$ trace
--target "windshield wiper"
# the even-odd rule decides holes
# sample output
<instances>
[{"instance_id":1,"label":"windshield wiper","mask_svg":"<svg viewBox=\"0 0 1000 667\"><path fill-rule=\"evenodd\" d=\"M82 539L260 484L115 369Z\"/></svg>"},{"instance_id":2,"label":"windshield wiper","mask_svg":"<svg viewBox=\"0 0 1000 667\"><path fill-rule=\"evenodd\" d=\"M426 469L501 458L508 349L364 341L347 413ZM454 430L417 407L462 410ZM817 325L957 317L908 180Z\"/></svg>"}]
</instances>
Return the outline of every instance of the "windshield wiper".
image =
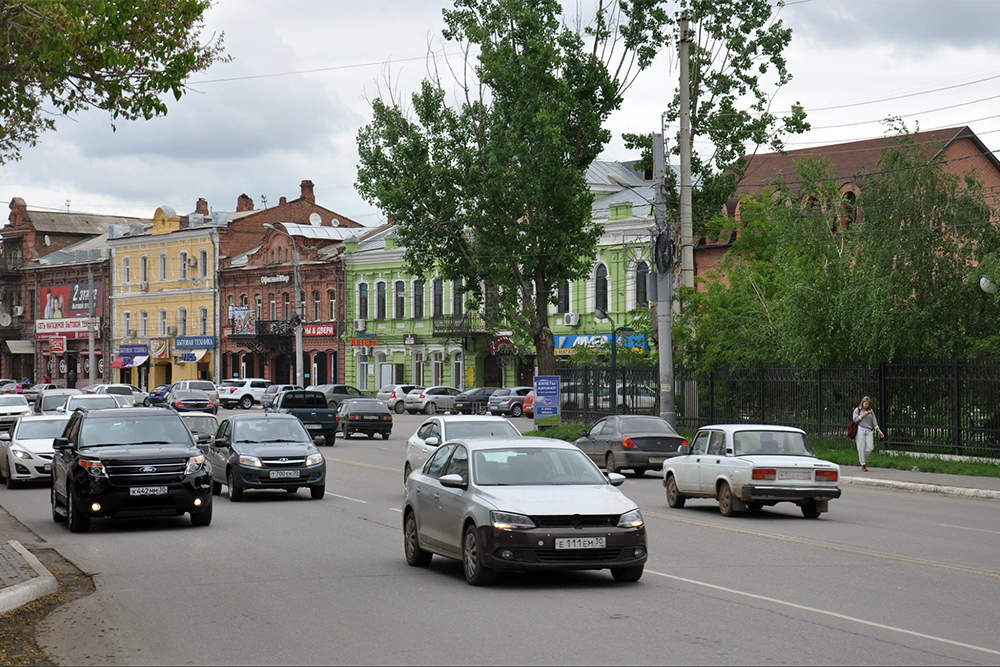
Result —
<instances>
[{"instance_id":1,"label":"windshield wiper","mask_svg":"<svg viewBox=\"0 0 1000 667\"><path fill-rule=\"evenodd\" d=\"M299 443L303 441L292 439L273 439L271 440L267 440L262 442L281 443Z\"/></svg>"},{"instance_id":2,"label":"windshield wiper","mask_svg":"<svg viewBox=\"0 0 1000 667\"><path fill-rule=\"evenodd\" d=\"M141 441L143 442L129 443L130 444L142 445L163 444L175 444L170 441Z\"/></svg>"}]
</instances>

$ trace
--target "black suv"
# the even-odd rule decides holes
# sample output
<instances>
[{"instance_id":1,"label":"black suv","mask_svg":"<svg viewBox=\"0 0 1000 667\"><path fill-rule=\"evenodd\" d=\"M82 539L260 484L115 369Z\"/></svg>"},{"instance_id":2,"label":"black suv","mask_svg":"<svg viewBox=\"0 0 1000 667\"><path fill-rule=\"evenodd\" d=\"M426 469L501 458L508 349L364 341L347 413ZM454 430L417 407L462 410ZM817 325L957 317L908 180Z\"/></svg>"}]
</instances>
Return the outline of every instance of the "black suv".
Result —
<instances>
[{"instance_id":1,"label":"black suv","mask_svg":"<svg viewBox=\"0 0 1000 667\"><path fill-rule=\"evenodd\" d=\"M191 522L197 526L208 526L212 518L211 473L190 432L178 414L155 408L127 408L90 411L78 408L71 416L62 437L55 438L52 471L51 503L53 521L68 522L70 532L87 532L93 517L163 515L191 513Z\"/></svg>"}]
</instances>

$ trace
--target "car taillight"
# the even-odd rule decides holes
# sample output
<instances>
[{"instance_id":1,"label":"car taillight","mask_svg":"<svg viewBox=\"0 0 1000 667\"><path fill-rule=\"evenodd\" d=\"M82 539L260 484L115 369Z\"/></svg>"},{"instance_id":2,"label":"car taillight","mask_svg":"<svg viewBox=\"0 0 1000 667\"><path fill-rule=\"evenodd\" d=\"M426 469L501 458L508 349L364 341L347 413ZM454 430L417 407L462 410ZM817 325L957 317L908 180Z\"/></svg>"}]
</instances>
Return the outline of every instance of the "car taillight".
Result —
<instances>
[{"instance_id":1,"label":"car taillight","mask_svg":"<svg viewBox=\"0 0 1000 667\"><path fill-rule=\"evenodd\" d=\"M757 469L755 468L752 472L752 480L775 480L776 476L776 469Z\"/></svg>"},{"instance_id":2,"label":"car taillight","mask_svg":"<svg viewBox=\"0 0 1000 667\"><path fill-rule=\"evenodd\" d=\"M423 393L422 392L419 396L420 399L426 398L426 395Z\"/></svg>"},{"instance_id":3,"label":"car taillight","mask_svg":"<svg viewBox=\"0 0 1000 667\"><path fill-rule=\"evenodd\" d=\"M636 443L630 437L626 437L622 442L622 446L626 448L637 448Z\"/></svg>"},{"instance_id":4,"label":"car taillight","mask_svg":"<svg viewBox=\"0 0 1000 667\"><path fill-rule=\"evenodd\" d=\"M686 447L689 446L687 439L684 439L681 445L682 447Z\"/></svg>"},{"instance_id":5,"label":"car taillight","mask_svg":"<svg viewBox=\"0 0 1000 667\"><path fill-rule=\"evenodd\" d=\"M395 390L393 390L393 391L390 398L396 398L397 396L397 394Z\"/></svg>"},{"instance_id":6,"label":"car taillight","mask_svg":"<svg viewBox=\"0 0 1000 667\"><path fill-rule=\"evenodd\" d=\"M214 405L215 404L211 401L208 401L207 406L209 407L213 407Z\"/></svg>"},{"instance_id":7,"label":"car taillight","mask_svg":"<svg viewBox=\"0 0 1000 667\"><path fill-rule=\"evenodd\" d=\"M176 406L183 406L184 404L184 402L182 401L178 401L173 404Z\"/></svg>"},{"instance_id":8,"label":"car taillight","mask_svg":"<svg viewBox=\"0 0 1000 667\"><path fill-rule=\"evenodd\" d=\"M361 419L360 415L349 415L348 418L348 420L359 420Z\"/></svg>"},{"instance_id":9,"label":"car taillight","mask_svg":"<svg viewBox=\"0 0 1000 667\"><path fill-rule=\"evenodd\" d=\"M816 481L837 482L839 477L838 471L834 470L816 470L815 475Z\"/></svg>"},{"instance_id":10,"label":"car taillight","mask_svg":"<svg viewBox=\"0 0 1000 667\"><path fill-rule=\"evenodd\" d=\"M387 421L392 421L392 419L391 415L383 415L381 419Z\"/></svg>"},{"instance_id":11,"label":"car taillight","mask_svg":"<svg viewBox=\"0 0 1000 667\"><path fill-rule=\"evenodd\" d=\"M600 401L606 403L610 402L610 397L601 397Z\"/></svg>"}]
</instances>

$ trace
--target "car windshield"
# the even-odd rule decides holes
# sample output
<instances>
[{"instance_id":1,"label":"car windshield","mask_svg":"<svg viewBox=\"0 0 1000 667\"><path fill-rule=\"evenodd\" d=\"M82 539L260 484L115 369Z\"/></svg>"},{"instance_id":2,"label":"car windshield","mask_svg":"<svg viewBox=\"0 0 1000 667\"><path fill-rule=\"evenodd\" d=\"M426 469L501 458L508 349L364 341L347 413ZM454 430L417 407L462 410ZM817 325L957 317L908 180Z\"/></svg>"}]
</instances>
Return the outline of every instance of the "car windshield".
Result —
<instances>
[{"instance_id":1,"label":"car windshield","mask_svg":"<svg viewBox=\"0 0 1000 667\"><path fill-rule=\"evenodd\" d=\"M0 396L0 407L27 406L27 400L22 396L17 396Z\"/></svg>"},{"instance_id":2,"label":"car windshield","mask_svg":"<svg viewBox=\"0 0 1000 667\"><path fill-rule=\"evenodd\" d=\"M215 434L218 428L218 424L215 418L207 416L199 416L195 417L182 417L184 422L193 433L198 434Z\"/></svg>"},{"instance_id":3,"label":"car windshield","mask_svg":"<svg viewBox=\"0 0 1000 667\"><path fill-rule=\"evenodd\" d=\"M109 394L130 395L132 394L132 390L128 387L122 386L108 386L105 393Z\"/></svg>"},{"instance_id":4,"label":"car windshield","mask_svg":"<svg viewBox=\"0 0 1000 667\"><path fill-rule=\"evenodd\" d=\"M588 485L607 484L607 480L596 466L579 449L535 448L510 448L474 451L474 471L476 483L481 486L536 486L559 485Z\"/></svg>"},{"instance_id":5,"label":"car windshield","mask_svg":"<svg viewBox=\"0 0 1000 667\"><path fill-rule=\"evenodd\" d=\"M658 433L673 435L677 435L667 422L661 419L651 418L636 418L624 420L622 424L622 430L629 432Z\"/></svg>"},{"instance_id":6,"label":"car windshield","mask_svg":"<svg viewBox=\"0 0 1000 667\"><path fill-rule=\"evenodd\" d=\"M185 444L191 443L191 435L179 417L166 414L162 416L146 416L142 417L118 416L111 418L89 418L84 420L80 432L80 446L87 447L130 445Z\"/></svg>"},{"instance_id":7,"label":"car windshield","mask_svg":"<svg viewBox=\"0 0 1000 667\"><path fill-rule=\"evenodd\" d=\"M805 435L794 432L772 431L739 431L734 434L735 456L762 455L778 455L815 457L815 453Z\"/></svg>"},{"instance_id":8,"label":"car windshield","mask_svg":"<svg viewBox=\"0 0 1000 667\"><path fill-rule=\"evenodd\" d=\"M271 442L312 442L299 419L264 419L238 420L234 426L234 442L248 442L252 443Z\"/></svg>"},{"instance_id":9,"label":"car windshield","mask_svg":"<svg viewBox=\"0 0 1000 667\"><path fill-rule=\"evenodd\" d=\"M21 421L17 430L16 438L25 440L36 439L47 439L61 436L68 419L50 419L34 421Z\"/></svg>"},{"instance_id":10,"label":"car windshield","mask_svg":"<svg viewBox=\"0 0 1000 667\"><path fill-rule=\"evenodd\" d=\"M521 435L514 426L505 420L479 420L477 421L463 421L447 422L446 429L448 439L497 436L508 437L517 437Z\"/></svg>"},{"instance_id":11,"label":"car windshield","mask_svg":"<svg viewBox=\"0 0 1000 667\"><path fill-rule=\"evenodd\" d=\"M110 408L115 408L119 407L117 401L111 396L73 396L69 402L69 406L72 410L78 407L85 407L90 410Z\"/></svg>"},{"instance_id":12,"label":"car windshield","mask_svg":"<svg viewBox=\"0 0 1000 667\"><path fill-rule=\"evenodd\" d=\"M64 406L66 402L70 397L70 395L64 394L60 395L54 395L44 396L42 400L42 410L54 410Z\"/></svg>"}]
</instances>

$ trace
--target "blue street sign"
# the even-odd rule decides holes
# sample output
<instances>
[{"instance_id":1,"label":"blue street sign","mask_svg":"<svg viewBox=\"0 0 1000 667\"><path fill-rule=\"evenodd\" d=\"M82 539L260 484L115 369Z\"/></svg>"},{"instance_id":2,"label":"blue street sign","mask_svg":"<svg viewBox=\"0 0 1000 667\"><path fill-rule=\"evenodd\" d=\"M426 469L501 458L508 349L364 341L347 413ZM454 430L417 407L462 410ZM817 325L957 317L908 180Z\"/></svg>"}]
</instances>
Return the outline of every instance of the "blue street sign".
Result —
<instances>
[{"instance_id":1,"label":"blue street sign","mask_svg":"<svg viewBox=\"0 0 1000 667\"><path fill-rule=\"evenodd\" d=\"M535 392L534 403L534 420L536 425L542 425L555 426L560 424L561 414L561 388L559 376L535 376L534 381Z\"/></svg>"}]
</instances>

